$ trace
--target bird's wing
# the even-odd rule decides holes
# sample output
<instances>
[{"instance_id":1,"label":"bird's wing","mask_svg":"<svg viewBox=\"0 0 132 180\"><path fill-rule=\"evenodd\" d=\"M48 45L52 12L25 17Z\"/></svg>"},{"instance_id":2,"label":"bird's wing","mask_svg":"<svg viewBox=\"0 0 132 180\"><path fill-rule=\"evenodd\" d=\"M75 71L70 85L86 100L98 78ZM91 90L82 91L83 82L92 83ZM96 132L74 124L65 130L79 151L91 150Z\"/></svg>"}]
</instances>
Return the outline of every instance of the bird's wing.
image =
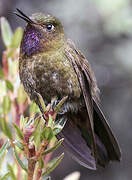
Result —
<instances>
[{"instance_id":1,"label":"bird's wing","mask_svg":"<svg viewBox=\"0 0 132 180\"><path fill-rule=\"evenodd\" d=\"M107 122L107 121L100 107L100 106L99 102L98 102L93 99L94 115L94 126L95 132L101 141L104 145L107 151L108 157L107 156L108 161L113 160L120 161L121 159L121 153L120 148L116 139L108 123Z\"/></svg>"},{"instance_id":2,"label":"bird's wing","mask_svg":"<svg viewBox=\"0 0 132 180\"><path fill-rule=\"evenodd\" d=\"M92 154L95 159L95 161L97 161L96 146L94 130L93 117L93 103L92 96L96 96L94 97L97 98L96 92L95 92L94 88L97 88L96 81L94 77L94 75L89 64L88 65L87 61L82 54L81 55L79 51L77 51L73 43L69 39L68 43L67 41L69 49L65 49L67 58L71 61L71 62L77 75L80 85L82 91L86 106L87 110L88 118L89 119L87 123L89 128L89 133L91 140L91 145L90 143L91 149ZM92 73L93 77L91 75Z\"/></svg>"},{"instance_id":3,"label":"bird's wing","mask_svg":"<svg viewBox=\"0 0 132 180\"><path fill-rule=\"evenodd\" d=\"M63 129L57 136L58 139L64 138L63 146L64 146L66 151L71 155L73 159L79 163L81 165L89 169L96 170L96 163L94 158L91 154L91 149L88 147L86 142L82 136L82 132L79 129L73 122L71 118L77 118L74 116L72 117L67 119L67 121Z\"/></svg>"},{"instance_id":4,"label":"bird's wing","mask_svg":"<svg viewBox=\"0 0 132 180\"><path fill-rule=\"evenodd\" d=\"M96 83L96 79L92 70L86 58L82 55L80 51L78 51L70 39L67 41L69 49L66 49L66 56L68 57L72 64L78 77L78 78L80 85L84 98L87 110L89 127L89 130L91 134L91 140L92 138L91 145L92 155L94 156L96 163L98 158L98 163L103 166L104 166L111 160L120 160L121 158L121 154L119 146L113 134L111 129L108 124L104 115L100 108L99 98L98 93L99 91ZM103 143L104 146L107 151L107 154L102 146L98 145L100 144L99 142Z\"/></svg>"}]
</instances>

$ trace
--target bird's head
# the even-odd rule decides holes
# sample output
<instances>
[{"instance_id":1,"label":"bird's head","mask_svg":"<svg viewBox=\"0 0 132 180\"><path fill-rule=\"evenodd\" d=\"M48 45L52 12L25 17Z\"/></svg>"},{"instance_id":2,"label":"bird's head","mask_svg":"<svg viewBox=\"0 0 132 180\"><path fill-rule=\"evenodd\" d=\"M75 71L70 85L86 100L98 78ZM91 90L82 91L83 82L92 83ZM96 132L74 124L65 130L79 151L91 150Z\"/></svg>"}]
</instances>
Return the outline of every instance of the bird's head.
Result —
<instances>
[{"instance_id":1,"label":"bird's head","mask_svg":"<svg viewBox=\"0 0 132 180\"><path fill-rule=\"evenodd\" d=\"M51 15L46 15L42 13L37 13L32 15L30 18L23 13L23 12L18 9L17 8L18 13L14 13L18 16L27 22L27 24L25 28L21 44L20 52L22 56L26 56L28 57L38 53L45 53L55 51L62 47L65 41L64 32L63 26L62 25L59 19Z\"/></svg>"}]
</instances>

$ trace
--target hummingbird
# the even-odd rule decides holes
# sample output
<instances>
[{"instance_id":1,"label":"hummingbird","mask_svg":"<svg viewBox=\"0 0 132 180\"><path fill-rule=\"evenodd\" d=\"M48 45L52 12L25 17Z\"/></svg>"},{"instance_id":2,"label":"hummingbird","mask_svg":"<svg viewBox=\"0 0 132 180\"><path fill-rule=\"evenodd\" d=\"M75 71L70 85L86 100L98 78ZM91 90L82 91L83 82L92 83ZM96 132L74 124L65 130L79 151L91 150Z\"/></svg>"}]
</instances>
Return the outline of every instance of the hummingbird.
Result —
<instances>
[{"instance_id":1,"label":"hummingbird","mask_svg":"<svg viewBox=\"0 0 132 180\"><path fill-rule=\"evenodd\" d=\"M64 96L69 96L64 104L61 112L57 115L57 119L65 118L66 123L62 131L57 136L58 139L64 137L64 142L63 144L66 149L79 164L90 169L95 170L99 166L105 167L111 161L121 161L121 153L119 145L101 109L100 104L99 91L94 73L88 61L83 54L79 51L71 40L66 38L63 26L59 19L52 15L41 13L36 13L29 17L20 10L18 8L15 14L27 22L24 30L23 37L21 42L19 60L19 72L20 78L25 90L31 99L41 108L37 93L41 95L46 104L50 103L52 98L56 97L59 102Z\"/></svg>"}]
</instances>

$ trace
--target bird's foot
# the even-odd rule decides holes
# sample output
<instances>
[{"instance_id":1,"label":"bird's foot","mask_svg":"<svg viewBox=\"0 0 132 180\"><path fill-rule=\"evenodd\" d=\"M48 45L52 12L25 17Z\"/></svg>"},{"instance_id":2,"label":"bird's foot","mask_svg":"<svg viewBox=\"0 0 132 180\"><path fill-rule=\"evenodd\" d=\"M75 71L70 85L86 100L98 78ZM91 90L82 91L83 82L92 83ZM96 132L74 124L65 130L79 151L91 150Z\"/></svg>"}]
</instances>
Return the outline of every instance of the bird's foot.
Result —
<instances>
[{"instance_id":1,"label":"bird's foot","mask_svg":"<svg viewBox=\"0 0 132 180\"><path fill-rule=\"evenodd\" d=\"M63 115L67 113L67 110L65 106L62 108L62 111L58 112L58 115Z\"/></svg>"}]
</instances>

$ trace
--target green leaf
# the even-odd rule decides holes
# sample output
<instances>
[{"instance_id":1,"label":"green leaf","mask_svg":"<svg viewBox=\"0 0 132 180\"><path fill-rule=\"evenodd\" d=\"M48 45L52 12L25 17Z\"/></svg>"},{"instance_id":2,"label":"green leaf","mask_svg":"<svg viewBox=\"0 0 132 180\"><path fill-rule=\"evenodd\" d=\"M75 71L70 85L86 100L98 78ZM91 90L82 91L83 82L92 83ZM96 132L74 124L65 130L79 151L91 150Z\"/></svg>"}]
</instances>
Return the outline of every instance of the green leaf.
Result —
<instances>
[{"instance_id":1,"label":"green leaf","mask_svg":"<svg viewBox=\"0 0 132 180\"><path fill-rule=\"evenodd\" d=\"M12 139L12 134L10 129L5 119L3 118L1 118L0 122L0 126L4 134L10 139Z\"/></svg>"},{"instance_id":2,"label":"green leaf","mask_svg":"<svg viewBox=\"0 0 132 180\"><path fill-rule=\"evenodd\" d=\"M25 119L23 115L21 115L20 118L20 129L23 129L24 130L27 123L29 119L27 116Z\"/></svg>"},{"instance_id":3,"label":"green leaf","mask_svg":"<svg viewBox=\"0 0 132 180\"><path fill-rule=\"evenodd\" d=\"M12 57L13 57L14 54L16 49L14 48L10 48L12 49L9 49L7 56L8 59ZM8 62L9 62L9 61L8 60ZM14 69L14 68L13 67L13 69Z\"/></svg>"},{"instance_id":4,"label":"green leaf","mask_svg":"<svg viewBox=\"0 0 132 180\"><path fill-rule=\"evenodd\" d=\"M38 92L37 95L39 99L39 101L44 112L46 112L46 106L44 101L42 97Z\"/></svg>"},{"instance_id":5,"label":"green leaf","mask_svg":"<svg viewBox=\"0 0 132 180\"><path fill-rule=\"evenodd\" d=\"M61 132L65 125L67 120L67 117L63 116L63 117L55 122L55 125L53 131L54 135L56 135Z\"/></svg>"},{"instance_id":6,"label":"green leaf","mask_svg":"<svg viewBox=\"0 0 132 180\"><path fill-rule=\"evenodd\" d=\"M7 172L4 176L0 178L0 180L7 180L7 176L8 178L10 174L10 172Z\"/></svg>"},{"instance_id":7,"label":"green leaf","mask_svg":"<svg viewBox=\"0 0 132 180\"><path fill-rule=\"evenodd\" d=\"M35 115L35 116L33 120L33 126L37 128L39 123L40 123L41 120L41 125L42 129L44 126L44 122L41 115L39 114ZM36 129L35 128L35 130L36 130Z\"/></svg>"},{"instance_id":8,"label":"green leaf","mask_svg":"<svg viewBox=\"0 0 132 180\"><path fill-rule=\"evenodd\" d=\"M6 87L6 84L5 81L2 80L0 80L0 102L3 101L4 96L7 95L7 87ZM1 105L0 108L2 108L2 111L3 111L3 107ZM0 104L1 104L1 103ZM3 113L2 114L3 114Z\"/></svg>"},{"instance_id":9,"label":"green leaf","mask_svg":"<svg viewBox=\"0 0 132 180\"><path fill-rule=\"evenodd\" d=\"M9 90L12 91L14 90L13 84L8 80L4 81L6 82L6 85Z\"/></svg>"},{"instance_id":10,"label":"green leaf","mask_svg":"<svg viewBox=\"0 0 132 180\"><path fill-rule=\"evenodd\" d=\"M51 115L49 113L49 117L48 124L47 126L52 128L54 124L54 121Z\"/></svg>"},{"instance_id":11,"label":"green leaf","mask_svg":"<svg viewBox=\"0 0 132 180\"><path fill-rule=\"evenodd\" d=\"M16 124L13 123L13 125L19 138L22 139L24 139L24 134L23 133Z\"/></svg>"},{"instance_id":12,"label":"green leaf","mask_svg":"<svg viewBox=\"0 0 132 180\"><path fill-rule=\"evenodd\" d=\"M48 167L49 166L43 174L42 172L42 176L45 176L52 172L60 163L64 156L64 154L63 152L60 156L52 160L48 163Z\"/></svg>"},{"instance_id":13,"label":"green leaf","mask_svg":"<svg viewBox=\"0 0 132 180\"><path fill-rule=\"evenodd\" d=\"M19 81L17 80L19 80L18 75L18 60L15 58L17 58L16 55L13 59L10 57L8 57L8 77L10 77L15 80L15 84L16 84L16 82L18 87L22 86L23 85L18 86L19 85ZM16 92L15 93L16 95Z\"/></svg>"},{"instance_id":14,"label":"green leaf","mask_svg":"<svg viewBox=\"0 0 132 180\"><path fill-rule=\"evenodd\" d=\"M6 114L10 111L11 107L11 101L8 95L6 96L4 96L3 102L2 106L3 104L3 108L4 114Z\"/></svg>"},{"instance_id":15,"label":"green leaf","mask_svg":"<svg viewBox=\"0 0 132 180\"><path fill-rule=\"evenodd\" d=\"M43 141L43 139L50 140L53 136L53 132L51 128L49 127L45 127L42 132L41 135Z\"/></svg>"},{"instance_id":16,"label":"green leaf","mask_svg":"<svg viewBox=\"0 0 132 180\"><path fill-rule=\"evenodd\" d=\"M12 167L10 164L7 164L7 167L10 174L12 180L17 180L16 176Z\"/></svg>"},{"instance_id":17,"label":"green leaf","mask_svg":"<svg viewBox=\"0 0 132 180\"><path fill-rule=\"evenodd\" d=\"M18 27L15 32L12 38L11 43L11 48L18 48L20 45L22 39L23 31L21 27Z\"/></svg>"},{"instance_id":18,"label":"green leaf","mask_svg":"<svg viewBox=\"0 0 132 180\"><path fill-rule=\"evenodd\" d=\"M0 155L0 172L2 172L4 163L4 165L7 157L6 156L8 152L8 150L7 149L10 147L10 143L6 145L8 147L3 147L4 145L3 145L1 150L2 151ZM0 173L0 174L2 174ZM9 145L9 146L8 146ZM4 148L4 149L3 148Z\"/></svg>"},{"instance_id":19,"label":"green leaf","mask_svg":"<svg viewBox=\"0 0 132 180\"><path fill-rule=\"evenodd\" d=\"M42 169L44 168L44 161L41 157L39 160L39 168Z\"/></svg>"},{"instance_id":20,"label":"green leaf","mask_svg":"<svg viewBox=\"0 0 132 180\"><path fill-rule=\"evenodd\" d=\"M14 150L15 156L19 165L21 166L21 168L27 172L27 169L23 163L20 159L15 149Z\"/></svg>"},{"instance_id":21,"label":"green leaf","mask_svg":"<svg viewBox=\"0 0 132 180\"><path fill-rule=\"evenodd\" d=\"M61 145L64 140L64 138L61 139L51 148L46 149L43 153L42 151L42 155L45 155L54 151Z\"/></svg>"},{"instance_id":22,"label":"green leaf","mask_svg":"<svg viewBox=\"0 0 132 180\"><path fill-rule=\"evenodd\" d=\"M45 125L45 123L42 117L43 116L39 116L35 118L34 122L35 130L32 134L33 138L34 138L35 146L38 150L39 148L39 147L42 141L43 137L41 137L42 132Z\"/></svg>"},{"instance_id":23,"label":"green leaf","mask_svg":"<svg viewBox=\"0 0 132 180\"><path fill-rule=\"evenodd\" d=\"M33 102L30 106L30 115L32 115L36 113L39 113L40 112L39 108L37 104Z\"/></svg>"},{"instance_id":24,"label":"green leaf","mask_svg":"<svg viewBox=\"0 0 132 180\"><path fill-rule=\"evenodd\" d=\"M27 97L27 96L22 85L20 85L18 89L18 93L17 98L19 104L23 104L25 101Z\"/></svg>"},{"instance_id":25,"label":"green leaf","mask_svg":"<svg viewBox=\"0 0 132 180\"><path fill-rule=\"evenodd\" d=\"M65 102L67 100L68 96L65 96L65 97L60 100L62 101L58 101L60 102L54 107L54 110L57 114L59 112L62 106Z\"/></svg>"},{"instance_id":26,"label":"green leaf","mask_svg":"<svg viewBox=\"0 0 132 180\"><path fill-rule=\"evenodd\" d=\"M7 142L0 148L0 159L1 157L6 150L9 145L9 141L5 141Z\"/></svg>"},{"instance_id":27,"label":"green leaf","mask_svg":"<svg viewBox=\"0 0 132 180\"><path fill-rule=\"evenodd\" d=\"M0 78L3 79L4 79L4 73L1 67L0 68Z\"/></svg>"},{"instance_id":28,"label":"green leaf","mask_svg":"<svg viewBox=\"0 0 132 180\"><path fill-rule=\"evenodd\" d=\"M20 141L16 140L15 139L15 144L19 149L23 151L24 150L24 146L23 145Z\"/></svg>"},{"instance_id":29,"label":"green leaf","mask_svg":"<svg viewBox=\"0 0 132 180\"><path fill-rule=\"evenodd\" d=\"M11 44L11 42L13 34L10 26L6 18L2 17L0 19L1 24L1 28L2 38L4 43L6 47L9 47Z\"/></svg>"},{"instance_id":30,"label":"green leaf","mask_svg":"<svg viewBox=\"0 0 132 180\"><path fill-rule=\"evenodd\" d=\"M20 128L23 129L25 128L23 128L24 126L24 121L25 119L23 115L21 115L20 118Z\"/></svg>"},{"instance_id":31,"label":"green leaf","mask_svg":"<svg viewBox=\"0 0 132 180\"><path fill-rule=\"evenodd\" d=\"M62 129L60 128L54 128L53 131L53 133L55 136L60 133Z\"/></svg>"},{"instance_id":32,"label":"green leaf","mask_svg":"<svg viewBox=\"0 0 132 180\"><path fill-rule=\"evenodd\" d=\"M38 124L36 128L35 129L35 130L32 134L32 135L34 138L35 146L38 147L39 147L40 143L41 143L40 139L41 129L41 123L42 122L38 121Z\"/></svg>"}]
</instances>

